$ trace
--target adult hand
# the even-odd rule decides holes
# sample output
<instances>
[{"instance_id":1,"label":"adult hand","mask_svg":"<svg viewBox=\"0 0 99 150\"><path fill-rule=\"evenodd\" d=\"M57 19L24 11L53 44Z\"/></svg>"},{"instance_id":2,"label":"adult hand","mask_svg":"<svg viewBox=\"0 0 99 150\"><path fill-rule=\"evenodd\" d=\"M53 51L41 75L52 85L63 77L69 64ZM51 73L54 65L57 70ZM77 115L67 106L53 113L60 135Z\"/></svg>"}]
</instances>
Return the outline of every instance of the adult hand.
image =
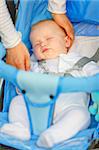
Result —
<instances>
[{"instance_id":1,"label":"adult hand","mask_svg":"<svg viewBox=\"0 0 99 150\"><path fill-rule=\"evenodd\" d=\"M73 26L66 15L67 14L56 14L52 13L53 18L57 24L63 28L70 39L71 40L70 44L70 48L74 40L74 31Z\"/></svg>"},{"instance_id":2,"label":"adult hand","mask_svg":"<svg viewBox=\"0 0 99 150\"><path fill-rule=\"evenodd\" d=\"M23 44L21 41L18 45L12 48L8 48L7 50L6 61L7 63L14 66L19 69L26 70L26 71L30 70L30 56L28 51L24 44Z\"/></svg>"}]
</instances>

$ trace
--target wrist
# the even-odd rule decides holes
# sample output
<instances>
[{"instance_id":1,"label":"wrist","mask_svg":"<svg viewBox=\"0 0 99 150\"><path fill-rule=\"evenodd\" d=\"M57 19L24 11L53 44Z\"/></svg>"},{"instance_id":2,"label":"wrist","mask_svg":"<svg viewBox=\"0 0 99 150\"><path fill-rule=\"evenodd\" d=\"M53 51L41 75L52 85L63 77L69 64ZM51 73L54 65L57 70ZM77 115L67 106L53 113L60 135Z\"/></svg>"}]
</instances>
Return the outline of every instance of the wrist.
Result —
<instances>
[{"instance_id":1,"label":"wrist","mask_svg":"<svg viewBox=\"0 0 99 150\"><path fill-rule=\"evenodd\" d=\"M57 13L52 13L52 17L54 18L59 17L66 17L66 14L64 13L58 14L60 13L55 14Z\"/></svg>"},{"instance_id":2,"label":"wrist","mask_svg":"<svg viewBox=\"0 0 99 150\"><path fill-rule=\"evenodd\" d=\"M59 25L64 28L65 28L68 20L67 16L64 14L56 14L52 13L52 16L56 23L58 23L58 25Z\"/></svg>"},{"instance_id":3,"label":"wrist","mask_svg":"<svg viewBox=\"0 0 99 150\"><path fill-rule=\"evenodd\" d=\"M6 52L15 51L17 50L18 52L18 49L22 43L21 41L18 43L16 43L18 44L13 47L5 49L8 51Z\"/></svg>"}]
</instances>

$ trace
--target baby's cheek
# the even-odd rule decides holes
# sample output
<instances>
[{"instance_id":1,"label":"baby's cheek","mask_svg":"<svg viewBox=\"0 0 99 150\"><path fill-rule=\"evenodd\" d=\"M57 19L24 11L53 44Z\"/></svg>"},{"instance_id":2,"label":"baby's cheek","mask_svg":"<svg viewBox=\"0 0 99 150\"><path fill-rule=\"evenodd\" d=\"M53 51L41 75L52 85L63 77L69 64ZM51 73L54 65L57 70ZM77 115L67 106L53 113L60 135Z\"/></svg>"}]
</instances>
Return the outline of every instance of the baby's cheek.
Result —
<instances>
[{"instance_id":1,"label":"baby's cheek","mask_svg":"<svg viewBox=\"0 0 99 150\"><path fill-rule=\"evenodd\" d=\"M39 49L35 49L34 52L37 59L40 60L42 59L42 55Z\"/></svg>"}]
</instances>

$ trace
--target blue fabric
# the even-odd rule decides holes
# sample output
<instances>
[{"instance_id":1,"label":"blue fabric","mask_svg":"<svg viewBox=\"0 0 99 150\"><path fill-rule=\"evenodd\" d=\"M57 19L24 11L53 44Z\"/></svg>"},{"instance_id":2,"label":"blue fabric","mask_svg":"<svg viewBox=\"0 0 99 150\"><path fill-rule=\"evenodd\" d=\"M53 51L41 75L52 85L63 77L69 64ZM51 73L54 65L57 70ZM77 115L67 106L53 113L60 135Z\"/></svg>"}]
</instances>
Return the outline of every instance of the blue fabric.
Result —
<instances>
[{"instance_id":1,"label":"blue fabric","mask_svg":"<svg viewBox=\"0 0 99 150\"><path fill-rule=\"evenodd\" d=\"M6 51L2 43L0 41L0 60L5 56L6 52Z\"/></svg>"},{"instance_id":2,"label":"blue fabric","mask_svg":"<svg viewBox=\"0 0 99 150\"><path fill-rule=\"evenodd\" d=\"M4 93L3 106L3 112L8 112L10 103L11 103L12 98L16 96L16 92L15 87L12 83L11 85L11 82L7 81L5 82ZM9 89L9 90L8 91L8 89ZM10 93L10 91L11 91L11 92Z\"/></svg>"},{"instance_id":3,"label":"blue fabric","mask_svg":"<svg viewBox=\"0 0 99 150\"><path fill-rule=\"evenodd\" d=\"M17 75L17 82L20 88L21 89L25 89L26 92L25 97L24 96L27 105L28 111L28 113L30 121L31 132L35 134L36 135L38 135L46 129L47 129L48 125L49 124L50 126L51 122L49 123L49 117L52 118L52 115L50 113L50 109L52 109L51 105L52 99L51 100L50 95L54 95L55 97L56 93L59 79L59 77L55 77L57 76L35 73L33 75L33 72L19 71L19 73ZM37 117L38 115L38 119ZM42 121L43 119L43 123ZM51 120L52 122L52 119Z\"/></svg>"},{"instance_id":4,"label":"blue fabric","mask_svg":"<svg viewBox=\"0 0 99 150\"><path fill-rule=\"evenodd\" d=\"M99 36L99 25L91 24L87 23L83 23L81 22L79 23L73 23L74 28L75 32L75 35L78 36Z\"/></svg>"},{"instance_id":5,"label":"blue fabric","mask_svg":"<svg viewBox=\"0 0 99 150\"><path fill-rule=\"evenodd\" d=\"M85 22L90 23L99 24L99 1L97 0L67 0L66 8L67 12L66 13L69 18L72 22Z\"/></svg>"},{"instance_id":6,"label":"blue fabric","mask_svg":"<svg viewBox=\"0 0 99 150\"><path fill-rule=\"evenodd\" d=\"M37 0L39 1L34 0L30 1L26 1L20 0L20 4L19 9L18 16L17 20L16 25L17 30L21 31L22 35L23 42L24 42L29 49L30 51L31 47L31 46L29 38L30 30L31 26L39 21L45 20L48 19L52 19L51 13L47 11L48 0ZM87 7L88 4L85 3L86 0L82 1L81 2L77 0L78 1L72 0L73 1L68 0L67 2L70 6L69 7L67 3L67 14L67 15L72 16L80 17L80 15L81 13L78 13L78 9L79 10L79 12L81 7L81 12L85 14L85 9L83 8ZM89 36L95 35L99 36L99 30L95 25L83 24L82 26L81 22L78 27L78 24L74 24L74 28L76 33L76 35L91 35ZM97 13L93 13L94 15L96 14L97 16L98 10ZM91 9L87 9L90 10L87 12L90 12ZM98 22L99 22L98 18L96 18ZM91 2L92 4L92 0L90 0ZM86 21L87 23L90 21ZM92 18L90 17L89 17L90 19ZM76 22L76 20L73 21ZM71 8L74 7L73 9ZM71 12L74 11L76 12ZM84 2L84 6L83 4ZM82 11L83 9L84 11ZM20 19L21 17L21 21ZM99 18L99 15L98 16ZM84 16L83 17L84 19Z\"/></svg>"}]
</instances>

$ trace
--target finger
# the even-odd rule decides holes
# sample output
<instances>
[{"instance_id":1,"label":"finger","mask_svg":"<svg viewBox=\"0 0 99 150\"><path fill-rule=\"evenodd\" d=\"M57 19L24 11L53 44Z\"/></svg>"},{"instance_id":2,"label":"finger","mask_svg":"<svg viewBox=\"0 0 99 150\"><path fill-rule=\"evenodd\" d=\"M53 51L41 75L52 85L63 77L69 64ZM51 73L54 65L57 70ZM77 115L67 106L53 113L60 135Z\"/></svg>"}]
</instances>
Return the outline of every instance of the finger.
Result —
<instances>
[{"instance_id":1,"label":"finger","mask_svg":"<svg viewBox=\"0 0 99 150\"><path fill-rule=\"evenodd\" d=\"M66 26L65 31L69 38L73 41L74 39L74 30L72 28L68 27L67 28Z\"/></svg>"},{"instance_id":2,"label":"finger","mask_svg":"<svg viewBox=\"0 0 99 150\"><path fill-rule=\"evenodd\" d=\"M72 41L74 41L74 37L72 33L69 33L68 36Z\"/></svg>"},{"instance_id":3,"label":"finger","mask_svg":"<svg viewBox=\"0 0 99 150\"><path fill-rule=\"evenodd\" d=\"M25 61L25 70L28 71L30 70L30 57L28 56L26 56Z\"/></svg>"},{"instance_id":4,"label":"finger","mask_svg":"<svg viewBox=\"0 0 99 150\"><path fill-rule=\"evenodd\" d=\"M75 39L71 37L70 33L68 34L67 34L70 40L70 44L69 49L72 45L74 40Z\"/></svg>"},{"instance_id":5,"label":"finger","mask_svg":"<svg viewBox=\"0 0 99 150\"><path fill-rule=\"evenodd\" d=\"M73 41L74 39L74 30L71 30L70 32L70 36Z\"/></svg>"},{"instance_id":6,"label":"finger","mask_svg":"<svg viewBox=\"0 0 99 150\"><path fill-rule=\"evenodd\" d=\"M71 28L67 30L67 32L68 36L72 39L70 40L74 40L74 30Z\"/></svg>"}]
</instances>

